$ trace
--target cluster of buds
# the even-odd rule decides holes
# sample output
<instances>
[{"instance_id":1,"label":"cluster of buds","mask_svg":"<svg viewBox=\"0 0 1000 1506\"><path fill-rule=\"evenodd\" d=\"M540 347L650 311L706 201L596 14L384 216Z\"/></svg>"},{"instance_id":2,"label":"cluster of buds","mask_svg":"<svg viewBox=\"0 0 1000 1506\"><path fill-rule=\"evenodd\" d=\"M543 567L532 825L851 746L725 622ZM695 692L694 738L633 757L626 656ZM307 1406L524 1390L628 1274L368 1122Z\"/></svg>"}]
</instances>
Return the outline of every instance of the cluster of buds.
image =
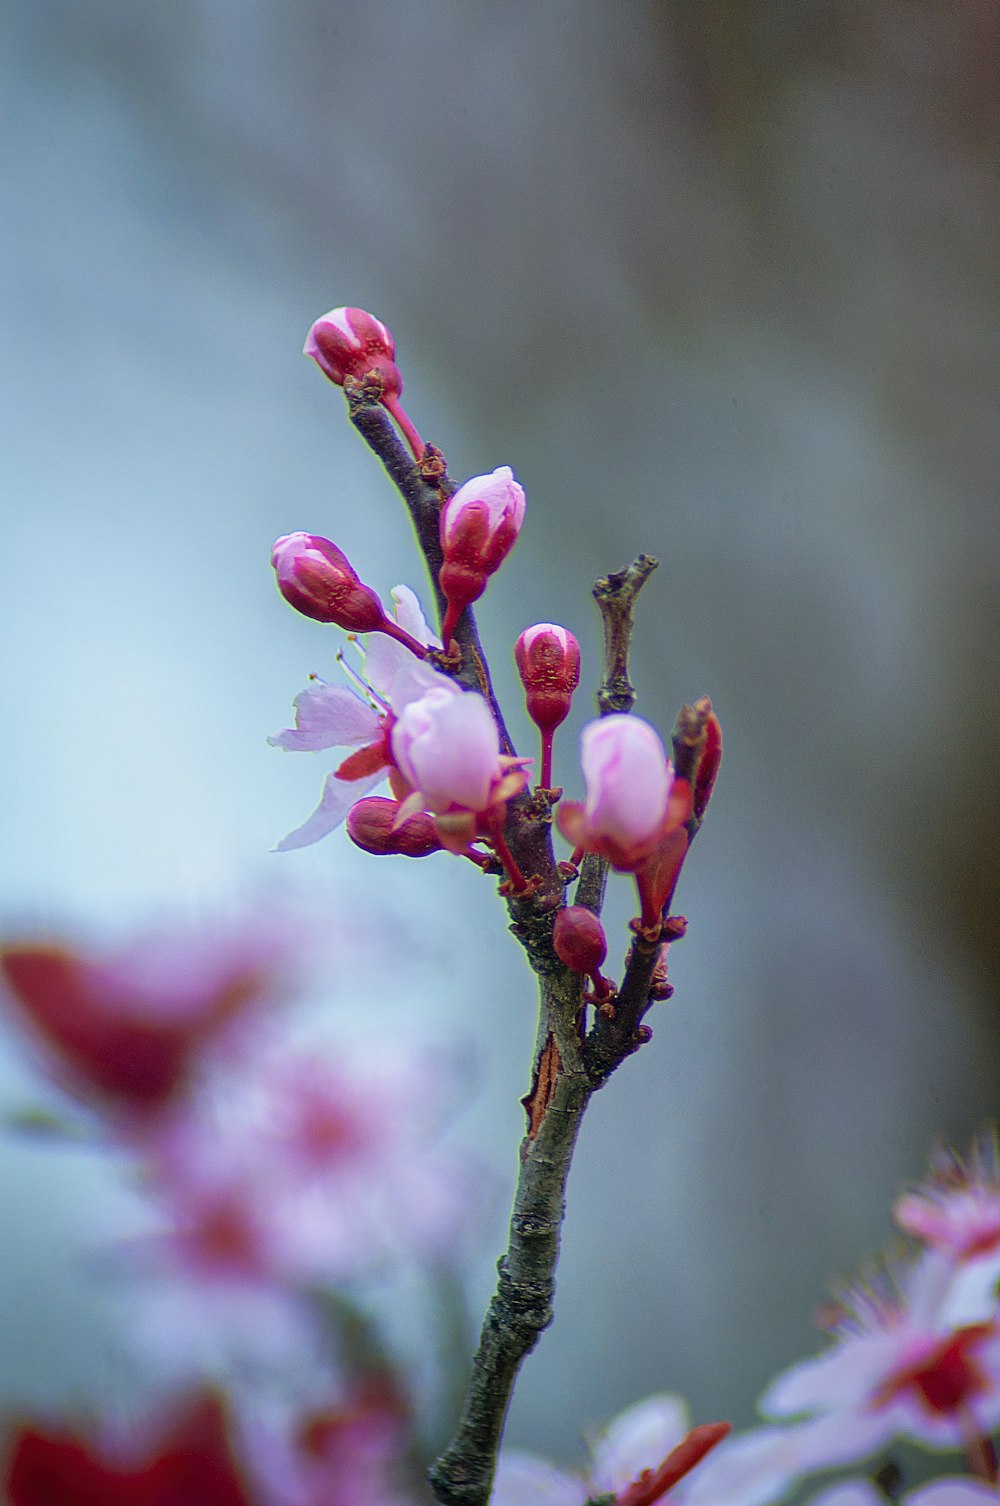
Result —
<instances>
[{"instance_id":1,"label":"cluster of buds","mask_svg":"<svg viewBox=\"0 0 1000 1506\"><path fill-rule=\"evenodd\" d=\"M427 857L445 848L491 871L502 865L513 894L533 893L534 873L523 872L511 847L510 804L526 790L528 762L505 747L493 700L455 679L470 664L468 639L454 640L459 622L510 553L525 519L525 494L509 466L469 479L452 493L434 471L440 497L437 579L442 607L440 639L434 638L411 591L396 587L394 616L335 544L309 533L288 534L275 544L272 559L282 595L300 613L355 634L371 635L352 687L318 683L296 699L296 725L271 740L288 750L348 749L326 782L318 811L278 845L284 849L312 843L346 819L350 840L370 854ZM633 927L653 946L668 943L668 908L690 840L705 811L722 752L718 723L706 700L689 709L674 767L655 729L638 717L615 713L586 725L580 743L585 798L558 804L557 830L571 845L573 857L558 870L572 876L588 852L635 879L641 908ZM566 627L545 621L526 628L515 642L514 659L525 693L526 711L541 736L536 796L521 813L547 813L563 794L553 783L554 733L569 715L582 668L579 642ZM325 315L311 328L305 350L339 386L376 377L376 396L396 418L402 385L393 338L383 323L359 309L342 308ZM549 884L549 906L555 909L553 948L564 965L589 980L594 1000L609 1009L615 986L601 974L608 946L599 918L587 905L560 905ZM405 416L400 421L418 461L424 452ZM371 793L387 777L392 799ZM670 988L658 974L650 986L660 995Z\"/></svg>"}]
</instances>

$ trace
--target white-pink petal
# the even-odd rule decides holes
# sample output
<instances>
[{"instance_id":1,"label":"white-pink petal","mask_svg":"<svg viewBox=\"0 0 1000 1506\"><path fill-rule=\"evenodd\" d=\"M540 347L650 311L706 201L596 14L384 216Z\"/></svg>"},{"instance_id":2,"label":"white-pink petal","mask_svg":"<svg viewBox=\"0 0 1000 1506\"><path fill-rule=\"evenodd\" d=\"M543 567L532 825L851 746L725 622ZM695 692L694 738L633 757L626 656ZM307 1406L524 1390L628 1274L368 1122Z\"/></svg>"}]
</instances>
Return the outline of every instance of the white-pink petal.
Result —
<instances>
[{"instance_id":1,"label":"white-pink petal","mask_svg":"<svg viewBox=\"0 0 1000 1506\"><path fill-rule=\"evenodd\" d=\"M660 1394L636 1403L617 1416L600 1435L593 1448L593 1462L590 1473L591 1495L622 1491L645 1470L654 1470L681 1441L689 1430L688 1412L684 1402L674 1395Z\"/></svg>"},{"instance_id":2,"label":"white-pink petal","mask_svg":"<svg viewBox=\"0 0 1000 1506\"><path fill-rule=\"evenodd\" d=\"M885 1506L885 1497L869 1480L855 1480L838 1484L811 1499L808 1506Z\"/></svg>"},{"instance_id":3,"label":"white-pink petal","mask_svg":"<svg viewBox=\"0 0 1000 1506\"><path fill-rule=\"evenodd\" d=\"M667 1498L685 1506L770 1506L785 1499L789 1486L803 1471L798 1449L798 1435L795 1429L760 1428L726 1438Z\"/></svg>"},{"instance_id":4,"label":"white-pink petal","mask_svg":"<svg viewBox=\"0 0 1000 1506\"><path fill-rule=\"evenodd\" d=\"M403 708L392 730L392 748L398 767L410 785L422 793L429 809L441 813L456 805L475 812L487 808L492 785L499 773L499 737L493 716L483 697L474 692L454 694L436 687Z\"/></svg>"},{"instance_id":5,"label":"white-pink petal","mask_svg":"<svg viewBox=\"0 0 1000 1506\"><path fill-rule=\"evenodd\" d=\"M901 1350L900 1338L894 1332L867 1335L849 1336L825 1353L792 1366L772 1382L759 1403L760 1411L767 1417L785 1418L843 1407L862 1406L867 1398L890 1373Z\"/></svg>"},{"instance_id":6,"label":"white-pink petal","mask_svg":"<svg viewBox=\"0 0 1000 1506\"><path fill-rule=\"evenodd\" d=\"M630 715L614 714L586 725L581 736L581 762L587 786L586 816L591 835L608 837L626 846L642 843L662 824L673 775L663 745L654 729L642 719Z\"/></svg>"},{"instance_id":7,"label":"white-pink petal","mask_svg":"<svg viewBox=\"0 0 1000 1506\"><path fill-rule=\"evenodd\" d=\"M387 771L381 770L375 775L352 781L338 779L335 774L330 774L325 781L320 803L303 824L278 841L274 851L284 852L312 845L337 828L345 819L352 805L379 785L385 777Z\"/></svg>"},{"instance_id":8,"label":"white-pink petal","mask_svg":"<svg viewBox=\"0 0 1000 1506\"><path fill-rule=\"evenodd\" d=\"M556 1468L541 1458L511 1450L506 1450L500 1455L489 1506L584 1506L589 1492L581 1480Z\"/></svg>"},{"instance_id":9,"label":"white-pink petal","mask_svg":"<svg viewBox=\"0 0 1000 1506\"><path fill-rule=\"evenodd\" d=\"M955 1476L937 1480L905 1497L903 1506L997 1506L1000 1501L1000 1491L980 1481Z\"/></svg>"},{"instance_id":10,"label":"white-pink petal","mask_svg":"<svg viewBox=\"0 0 1000 1506\"><path fill-rule=\"evenodd\" d=\"M286 729L268 738L269 744L290 751L318 751L337 746L360 747L376 741L380 734L380 718L371 706L347 687L317 682L300 693L294 700L295 716L295 729Z\"/></svg>"}]
</instances>

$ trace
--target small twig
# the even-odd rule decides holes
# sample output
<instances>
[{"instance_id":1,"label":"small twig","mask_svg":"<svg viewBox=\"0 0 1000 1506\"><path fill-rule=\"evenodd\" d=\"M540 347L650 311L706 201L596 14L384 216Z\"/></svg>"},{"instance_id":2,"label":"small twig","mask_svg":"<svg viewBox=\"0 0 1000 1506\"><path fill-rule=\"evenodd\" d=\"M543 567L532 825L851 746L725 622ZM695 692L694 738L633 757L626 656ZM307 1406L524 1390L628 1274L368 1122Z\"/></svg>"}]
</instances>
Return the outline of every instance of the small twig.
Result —
<instances>
[{"instance_id":1,"label":"small twig","mask_svg":"<svg viewBox=\"0 0 1000 1506\"><path fill-rule=\"evenodd\" d=\"M596 696L601 715L617 712L630 712L635 702L635 690L628 676L628 661L633 629L633 612L635 599L647 579L658 566L658 561L652 556L641 554L632 564L595 581L593 594L601 614L604 632L605 658L604 677Z\"/></svg>"}]
</instances>

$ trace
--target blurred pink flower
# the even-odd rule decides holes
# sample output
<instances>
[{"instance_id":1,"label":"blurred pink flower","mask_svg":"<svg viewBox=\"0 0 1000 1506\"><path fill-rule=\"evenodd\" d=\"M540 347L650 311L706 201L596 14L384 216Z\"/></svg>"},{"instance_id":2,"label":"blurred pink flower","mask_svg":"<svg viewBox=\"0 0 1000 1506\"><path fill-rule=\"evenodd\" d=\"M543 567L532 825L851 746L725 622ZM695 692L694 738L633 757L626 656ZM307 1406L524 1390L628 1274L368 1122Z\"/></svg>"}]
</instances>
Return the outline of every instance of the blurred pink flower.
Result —
<instances>
[{"instance_id":1,"label":"blurred pink flower","mask_svg":"<svg viewBox=\"0 0 1000 1506\"><path fill-rule=\"evenodd\" d=\"M1000 1424L1000 1334L995 1301L983 1290L979 1320L971 1321L968 1311L958 1317L953 1307L955 1267L951 1260L931 1250L887 1280L846 1293L833 1349L792 1367L775 1381L760 1402L764 1414L781 1418L808 1415L813 1419L801 1429L803 1468L817 1469L863 1459L895 1437L903 1436L933 1447L969 1448Z\"/></svg>"},{"instance_id":2,"label":"blurred pink flower","mask_svg":"<svg viewBox=\"0 0 1000 1506\"><path fill-rule=\"evenodd\" d=\"M64 1086L103 1110L136 1119L160 1112L186 1089L196 1059L237 1014L264 999L275 988L277 969L289 943L275 928L249 922L244 926L156 932L107 957L94 957L60 944L7 945L0 954L10 996L49 1056L54 1074Z\"/></svg>"},{"instance_id":3,"label":"blurred pink flower","mask_svg":"<svg viewBox=\"0 0 1000 1506\"><path fill-rule=\"evenodd\" d=\"M238 1418L238 1436L250 1476L266 1506L408 1506L414 1498L403 1491L404 1457L409 1440L407 1407L385 1378L372 1377L357 1383L332 1406L299 1411L283 1406L244 1408Z\"/></svg>"},{"instance_id":4,"label":"blurred pink flower","mask_svg":"<svg viewBox=\"0 0 1000 1506\"><path fill-rule=\"evenodd\" d=\"M945 1151L939 1152L929 1178L898 1200L893 1211L896 1221L905 1232L967 1267L962 1281L975 1280L988 1284L1000 1277L1000 1150L996 1127L984 1132L974 1144L967 1161Z\"/></svg>"},{"instance_id":5,"label":"blurred pink flower","mask_svg":"<svg viewBox=\"0 0 1000 1506\"><path fill-rule=\"evenodd\" d=\"M352 1050L339 1043L334 1051L273 1048L244 1063L241 1078L222 1081L147 1140L148 1185L168 1220L159 1237L145 1245L145 1263L155 1258L196 1284L295 1287L373 1272L386 1263L415 1260L448 1252L478 1204L473 1194L478 1172L468 1161L432 1144L447 1088L447 1074L440 1064L376 1048Z\"/></svg>"}]
</instances>

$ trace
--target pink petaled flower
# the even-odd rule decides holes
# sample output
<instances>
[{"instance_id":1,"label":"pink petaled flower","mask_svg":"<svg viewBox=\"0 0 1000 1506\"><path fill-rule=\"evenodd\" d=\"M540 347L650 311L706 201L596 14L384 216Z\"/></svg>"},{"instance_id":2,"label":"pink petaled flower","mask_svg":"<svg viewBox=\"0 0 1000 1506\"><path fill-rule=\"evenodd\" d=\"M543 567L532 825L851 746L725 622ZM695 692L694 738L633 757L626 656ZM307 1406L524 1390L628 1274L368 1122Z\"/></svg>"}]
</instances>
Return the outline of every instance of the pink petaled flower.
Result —
<instances>
[{"instance_id":1,"label":"pink petaled flower","mask_svg":"<svg viewBox=\"0 0 1000 1506\"><path fill-rule=\"evenodd\" d=\"M10 945L0 953L0 962L13 1000L51 1058L54 1071L64 1086L101 1109L135 1121L160 1113L185 1090L196 1058L239 1012L260 1001L272 989L283 944L276 933L248 926L244 931L164 932L142 937L111 957L92 957L58 944Z\"/></svg>"},{"instance_id":2,"label":"pink petaled flower","mask_svg":"<svg viewBox=\"0 0 1000 1506\"><path fill-rule=\"evenodd\" d=\"M246 1063L238 1080L222 1080L147 1144L148 1184L166 1218L161 1233L143 1242L143 1263L184 1275L190 1283L214 1290L283 1288L371 1272L389 1260L409 1259L447 1248L464 1225L474 1173L453 1156L430 1146L443 1091L439 1067L381 1051L350 1049L340 1044L336 1052L273 1049Z\"/></svg>"},{"instance_id":3,"label":"pink petaled flower","mask_svg":"<svg viewBox=\"0 0 1000 1506\"><path fill-rule=\"evenodd\" d=\"M489 576L497 570L513 546L522 525L525 512L525 495L509 467L503 465L489 475L477 476L464 483L445 504L440 515L440 537L444 560L439 575L440 586L448 604L441 635L445 643L450 643L457 622L463 610L482 595Z\"/></svg>"},{"instance_id":4,"label":"pink petaled flower","mask_svg":"<svg viewBox=\"0 0 1000 1506\"><path fill-rule=\"evenodd\" d=\"M614 1495L621 1506L658 1506L662 1502L687 1506L761 1506L778 1498L793 1477L794 1466L784 1430L762 1430L728 1439L729 1424L706 1424L690 1430L686 1408L678 1398L664 1394L639 1402L620 1414L599 1437L593 1449L591 1468L582 1476L558 1469L541 1459L509 1449L501 1452L490 1506L583 1506L592 1498Z\"/></svg>"},{"instance_id":5,"label":"pink petaled flower","mask_svg":"<svg viewBox=\"0 0 1000 1506\"><path fill-rule=\"evenodd\" d=\"M448 692L437 686L411 702L399 713L392 730L391 743L397 766L411 788L420 795L422 807L442 815L454 807L481 813L493 802L495 788L505 775L496 723L484 697L474 692L454 694L455 685Z\"/></svg>"},{"instance_id":6,"label":"pink petaled flower","mask_svg":"<svg viewBox=\"0 0 1000 1506\"><path fill-rule=\"evenodd\" d=\"M954 1262L931 1250L889 1279L846 1293L837 1327L835 1348L793 1367L774 1382L760 1403L764 1414L781 1418L808 1414L813 1420L802 1427L804 1468L819 1469L864 1458L898 1435L935 1447L973 1449L1000 1423L1000 1337L995 1298L981 1292L981 1313L957 1312ZM967 1293L960 1304L968 1309Z\"/></svg>"},{"instance_id":7,"label":"pink petaled flower","mask_svg":"<svg viewBox=\"0 0 1000 1506\"><path fill-rule=\"evenodd\" d=\"M967 1268L964 1278L990 1283L1000 1276L1000 1149L996 1127L981 1134L966 1161L943 1149L935 1159L930 1178L897 1201L893 1214L901 1229Z\"/></svg>"},{"instance_id":8,"label":"pink petaled flower","mask_svg":"<svg viewBox=\"0 0 1000 1506\"><path fill-rule=\"evenodd\" d=\"M614 713L585 726L581 739L581 760L587 791L585 803L563 802L556 813L559 829L575 848L602 854L617 871L635 873L639 888L644 926L655 927L670 895L688 846L684 825L691 813L691 788L685 779L675 779L662 743L653 728L638 717Z\"/></svg>"},{"instance_id":9,"label":"pink petaled flower","mask_svg":"<svg viewBox=\"0 0 1000 1506\"><path fill-rule=\"evenodd\" d=\"M372 1377L358 1382L335 1405L302 1413L272 1403L270 1407L245 1408L240 1423L240 1439L250 1475L268 1506L385 1506L410 1506L413 1497L403 1492L404 1460L409 1438L406 1406L389 1379Z\"/></svg>"},{"instance_id":10,"label":"pink petaled flower","mask_svg":"<svg viewBox=\"0 0 1000 1506\"><path fill-rule=\"evenodd\" d=\"M295 726L268 738L269 744L291 751L319 751L338 746L354 750L325 781L321 802L311 816L277 844L276 851L288 851L315 843L341 824L351 806L381 783L389 773L393 760L388 740L393 715L431 689L452 697L462 694L454 682L420 661L395 639L380 634L370 639L363 652L364 677L357 686L333 685L318 680L295 698ZM425 647L441 647L424 618L414 593L403 585L392 590L397 623L406 634Z\"/></svg>"}]
</instances>

